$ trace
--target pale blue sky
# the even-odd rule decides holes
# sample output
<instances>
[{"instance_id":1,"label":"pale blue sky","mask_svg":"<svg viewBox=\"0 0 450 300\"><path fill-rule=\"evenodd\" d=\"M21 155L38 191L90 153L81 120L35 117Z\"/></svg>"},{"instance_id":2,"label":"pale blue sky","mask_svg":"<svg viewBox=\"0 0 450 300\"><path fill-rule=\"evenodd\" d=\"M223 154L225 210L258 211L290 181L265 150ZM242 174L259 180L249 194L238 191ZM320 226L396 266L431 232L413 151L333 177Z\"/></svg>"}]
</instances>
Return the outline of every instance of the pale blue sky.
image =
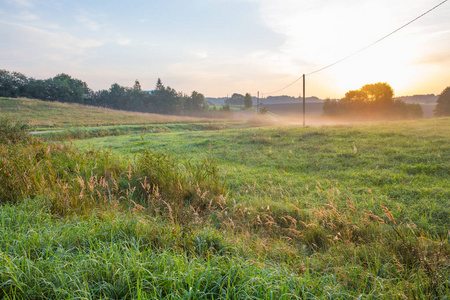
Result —
<instances>
[{"instance_id":1,"label":"pale blue sky","mask_svg":"<svg viewBox=\"0 0 450 300\"><path fill-rule=\"evenodd\" d=\"M109 88L112 82L131 87L137 78L145 89L153 89L158 76L167 85L186 93L196 90L208 96L225 96L234 92L267 93L284 87L302 74L313 71L358 50L420 15L442 1L420 0L237 0L94 1L72 1L0 0L0 68L20 72L36 78L48 78L62 72L83 80L94 90ZM360 88L365 83L389 82L398 95L422 93L440 93L450 82L450 1L426 16L372 48L330 69L308 77L307 94L327 98L342 97L347 90ZM298 95L301 89L301 81L278 94Z\"/></svg>"}]
</instances>

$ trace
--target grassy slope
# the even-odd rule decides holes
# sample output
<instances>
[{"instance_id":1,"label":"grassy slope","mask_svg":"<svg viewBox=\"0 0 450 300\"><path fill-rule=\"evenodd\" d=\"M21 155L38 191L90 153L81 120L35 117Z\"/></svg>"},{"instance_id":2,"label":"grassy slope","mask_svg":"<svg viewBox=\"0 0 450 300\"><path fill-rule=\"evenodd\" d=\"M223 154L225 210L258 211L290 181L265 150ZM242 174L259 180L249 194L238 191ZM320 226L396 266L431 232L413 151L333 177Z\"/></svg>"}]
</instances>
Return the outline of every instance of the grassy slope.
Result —
<instances>
[{"instance_id":1,"label":"grassy slope","mask_svg":"<svg viewBox=\"0 0 450 300\"><path fill-rule=\"evenodd\" d=\"M29 123L32 127L39 128L55 128L79 126L96 126L126 124L161 123L206 121L204 119L175 116L141 113L125 112L76 104L72 104L53 102L46 102L38 100L30 99L0 98L0 117L9 117L10 119Z\"/></svg>"}]
</instances>

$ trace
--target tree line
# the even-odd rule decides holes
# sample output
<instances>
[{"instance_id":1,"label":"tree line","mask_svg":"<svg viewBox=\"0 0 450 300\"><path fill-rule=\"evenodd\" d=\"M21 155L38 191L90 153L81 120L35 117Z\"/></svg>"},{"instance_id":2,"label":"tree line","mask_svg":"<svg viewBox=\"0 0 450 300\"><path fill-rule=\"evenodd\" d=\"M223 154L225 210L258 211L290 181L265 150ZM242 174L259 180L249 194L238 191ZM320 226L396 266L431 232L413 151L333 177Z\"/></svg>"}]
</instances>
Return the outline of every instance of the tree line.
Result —
<instances>
[{"instance_id":1,"label":"tree line","mask_svg":"<svg viewBox=\"0 0 450 300\"><path fill-rule=\"evenodd\" d=\"M143 91L137 79L132 87L126 87L115 83L107 90L92 91L86 83L79 79L73 78L69 75L65 74L59 74L52 78L46 79L35 79L18 72L12 72L5 70L0 70L0 97L21 97L32 98L47 101L54 101L83 104L121 110L166 114L187 114L207 110L208 108L204 95L198 92L194 91L189 95L183 94L168 86L163 85L161 79L158 79L154 91Z\"/></svg>"},{"instance_id":2,"label":"tree line","mask_svg":"<svg viewBox=\"0 0 450 300\"><path fill-rule=\"evenodd\" d=\"M388 119L413 119L423 117L423 111L420 104L408 104L399 99L394 99L394 92L391 86L386 83L365 84L360 90L352 90L346 93L344 98L337 100L325 100L323 107L323 113L327 116L347 118L351 117L353 120Z\"/></svg>"},{"instance_id":3,"label":"tree line","mask_svg":"<svg viewBox=\"0 0 450 300\"><path fill-rule=\"evenodd\" d=\"M246 108L251 108L253 105L253 101L252 97L250 93L246 93L245 96L241 94L235 93L229 99L225 100L225 104L230 105L236 105L243 106Z\"/></svg>"}]
</instances>

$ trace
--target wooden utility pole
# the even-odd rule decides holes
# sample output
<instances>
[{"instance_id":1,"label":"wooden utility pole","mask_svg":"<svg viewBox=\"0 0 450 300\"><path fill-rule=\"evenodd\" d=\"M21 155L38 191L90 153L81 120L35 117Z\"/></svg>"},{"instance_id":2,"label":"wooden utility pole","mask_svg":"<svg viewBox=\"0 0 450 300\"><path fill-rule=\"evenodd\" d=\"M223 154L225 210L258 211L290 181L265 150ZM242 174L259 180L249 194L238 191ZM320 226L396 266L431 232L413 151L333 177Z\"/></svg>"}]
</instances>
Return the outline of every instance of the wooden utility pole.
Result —
<instances>
[{"instance_id":1,"label":"wooden utility pole","mask_svg":"<svg viewBox=\"0 0 450 300\"><path fill-rule=\"evenodd\" d=\"M257 115L259 112L259 107L260 103L259 98L259 90L257 93Z\"/></svg>"},{"instance_id":2,"label":"wooden utility pole","mask_svg":"<svg viewBox=\"0 0 450 300\"><path fill-rule=\"evenodd\" d=\"M303 127L305 127L305 74L303 74Z\"/></svg>"}]
</instances>

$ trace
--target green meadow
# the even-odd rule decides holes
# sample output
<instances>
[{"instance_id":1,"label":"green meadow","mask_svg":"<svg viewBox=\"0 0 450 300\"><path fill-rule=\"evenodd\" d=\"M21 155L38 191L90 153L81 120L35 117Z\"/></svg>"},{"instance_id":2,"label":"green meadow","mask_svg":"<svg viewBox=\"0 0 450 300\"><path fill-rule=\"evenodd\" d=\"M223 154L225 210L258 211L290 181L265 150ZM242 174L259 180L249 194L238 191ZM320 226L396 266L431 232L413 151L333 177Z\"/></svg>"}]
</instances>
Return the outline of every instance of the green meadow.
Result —
<instances>
[{"instance_id":1,"label":"green meadow","mask_svg":"<svg viewBox=\"0 0 450 300\"><path fill-rule=\"evenodd\" d=\"M182 160L198 162L205 158L214 161L220 169L227 188L237 202L250 206L269 205L275 207L295 205L305 208L312 204L347 199L344 194L352 195L352 200L365 209L381 210L380 203L389 206L398 213L398 217L408 217L418 224L423 223L428 229L450 224L448 202L450 198L449 179L450 146L449 142L450 124L448 119L433 119L417 122L398 122L312 128L290 127L273 127L203 132L182 132L162 134L154 133L76 141L73 145L80 149L107 149L113 153L133 159L143 151L150 150L157 153L168 153L178 156ZM318 197L318 191L326 191L331 195Z\"/></svg>"},{"instance_id":2,"label":"green meadow","mask_svg":"<svg viewBox=\"0 0 450 300\"><path fill-rule=\"evenodd\" d=\"M0 123L0 294L6 299L447 299L450 294L450 118L397 122L386 122L306 128L295 126L252 127L246 123L188 120L160 124L151 120L138 124L119 120L103 134L79 133L96 129L88 124L82 128L74 121L65 135L53 133L32 136L26 133L27 126L16 122L2 109L0 116L11 118Z\"/></svg>"}]
</instances>

